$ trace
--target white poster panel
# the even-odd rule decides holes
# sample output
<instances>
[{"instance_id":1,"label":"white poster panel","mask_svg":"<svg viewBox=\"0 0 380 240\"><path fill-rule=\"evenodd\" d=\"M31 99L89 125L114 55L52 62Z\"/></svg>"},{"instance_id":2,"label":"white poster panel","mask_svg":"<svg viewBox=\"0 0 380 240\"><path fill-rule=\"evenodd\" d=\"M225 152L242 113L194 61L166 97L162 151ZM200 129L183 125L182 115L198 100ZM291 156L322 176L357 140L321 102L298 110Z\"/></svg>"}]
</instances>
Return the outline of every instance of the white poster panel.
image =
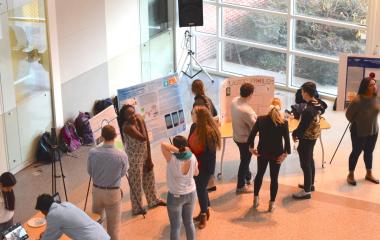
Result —
<instances>
[{"instance_id":1,"label":"white poster panel","mask_svg":"<svg viewBox=\"0 0 380 240\"><path fill-rule=\"evenodd\" d=\"M242 84L246 82L254 84L254 91L253 96L249 104L253 108L257 115L263 115L267 114L270 103L274 96L274 77L266 76L247 76L245 77L234 77L226 79L223 81L220 92L221 119L221 123L231 122L231 105L232 101L235 97L240 96L240 88Z\"/></svg>"},{"instance_id":2,"label":"white poster panel","mask_svg":"<svg viewBox=\"0 0 380 240\"><path fill-rule=\"evenodd\" d=\"M117 120L117 115L113 106L114 105L111 105L93 117L89 120L90 126L93 133L94 138L97 145L101 143L103 140L101 137L101 129L106 125L111 125L115 128L117 135L115 142L115 146L119 149L123 149L123 145Z\"/></svg>"},{"instance_id":3,"label":"white poster panel","mask_svg":"<svg viewBox=\"0 0 380 240\"><path fill-rule=\"evenodd\" d=\"M341 54L339 61L338 87L337 106L337 110L341 111L345 109L353 99L356 95L361 81L363 78L368 77L371 73L375 74L377 80L380 76L380 56L372 55L355 55ZM377 82L378 86L379 88L379 82Z\"/></svg>"},{"instance_id":4,"label":"white poster panel","mask_svg":"<svg viewBox=\"0 0 380 240\"><path fill-rule=\"evenodd\" d=\"M129 104L134 106L137 112L143 116L147 127L149 138L151 142L155 142L164 138L172 137L186 130L186 126L183 109L183 105L180 92L180 89L178 85L178 76L175 74L169 76L129 87L128 88L120 89L117 92L120 108L125 104Z\"/></svg>"}]
</instances>

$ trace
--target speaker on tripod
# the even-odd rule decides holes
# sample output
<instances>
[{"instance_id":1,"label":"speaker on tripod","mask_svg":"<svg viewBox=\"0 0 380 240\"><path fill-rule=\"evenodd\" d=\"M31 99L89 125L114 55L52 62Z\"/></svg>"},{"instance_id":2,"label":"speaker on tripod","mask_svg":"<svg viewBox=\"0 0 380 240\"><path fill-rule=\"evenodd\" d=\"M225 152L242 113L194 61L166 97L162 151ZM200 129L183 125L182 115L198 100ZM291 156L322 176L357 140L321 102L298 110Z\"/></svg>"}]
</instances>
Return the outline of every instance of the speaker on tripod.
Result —
<instances>
[{"instance_id":1,"label":"speaker on tripod","mask_svg":"<svg viewBox=\"0 0 380 240\"><path fill-rule=\"evenodd\" d=\"M183 53L181 56L178 64L179 68L178 68L183 74L192 79L200 73L204 72L211 81L213 83L215 83L213 79L206 70L202 67L200 63L195 57L195 52L191 49L192 41L192 37L193 37L191 28L195 26L203 26L203 0L178 0L179 24L180 27L189 27L189 30L185 31L184 36L183 44L182 49L186 52L186 56L183 62L182 61ZM200 70L193 74L192 75L193 67L193 62L195 62L198 66ZM184 65L189 61L186 69L184 71Z\"/></svg>"},{"instance_id":2,"label":"speaker on tripod","mask_svg":"<svg viewBox=\"0 0 380 240\"><path fill-rule=\"evenodd\" d=\"M179 26L182 27L203 26L203 1L201 0L179 0L178 4L179 8Z\"/></svg>"}]
</instances>

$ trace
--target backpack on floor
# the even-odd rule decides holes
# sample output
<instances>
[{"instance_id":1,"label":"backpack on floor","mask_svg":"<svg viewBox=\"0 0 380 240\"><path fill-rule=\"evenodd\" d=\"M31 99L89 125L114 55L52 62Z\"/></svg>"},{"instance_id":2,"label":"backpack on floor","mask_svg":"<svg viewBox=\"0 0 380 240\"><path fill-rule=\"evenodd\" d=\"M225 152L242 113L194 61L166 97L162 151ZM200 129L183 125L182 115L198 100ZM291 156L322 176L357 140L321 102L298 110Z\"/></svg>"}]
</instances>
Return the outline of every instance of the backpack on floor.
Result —
<instances>
[{"instance_id":1,"label":"backpack on floor","mask_svg":"<svg viewBox=\"0 0 380 240\"><path fill-rule=\"evenodd\" d=\"M46 133L43 133L38 142L38 144L36 154L36 159L39 163L40 162L47 164L52 162L53 158L53 153L51 143L51 136L49 132L44 132Z\"/></svg>"},{"instance_id":2,"label":"backpack on floor","mask_svg":"<svg viewBox=\"0 0 380 240\"><path fill-rule=\"evenodd\" d=\"M72 152L79 148L81 145L80 139L76 131L74 124L72 122L68 122L61 128L60 132L60 136L63 142L67 146L68 152Z\"/></svg>"},{"instance_id":3,"label":"backpack on floor","mask_svg":"<svg viewBox=\"0 0 380 240\"><path fill-rule=\"evenodd\" d=\"M75 120L75 127L78 134L81 139L81 142L85 145L92 145L94 142L93 134L90 125L89 120L91 117L90 118L90 113L86 112L79 112L79 113L76 119Z\"/></svg>"},{"instance_id":4,"label":"backpack on floor","mask_svg":"<svg viewBox=\"0 0 380 240\"><path fill-rule=\"evenodd\" d=\"M113 103L113 102L111 98L105 98L107 99L100 100L96 100L94 104L93 111L94 116L96 115L108 107L114 104Z\"/></svg>"}]
</instances>

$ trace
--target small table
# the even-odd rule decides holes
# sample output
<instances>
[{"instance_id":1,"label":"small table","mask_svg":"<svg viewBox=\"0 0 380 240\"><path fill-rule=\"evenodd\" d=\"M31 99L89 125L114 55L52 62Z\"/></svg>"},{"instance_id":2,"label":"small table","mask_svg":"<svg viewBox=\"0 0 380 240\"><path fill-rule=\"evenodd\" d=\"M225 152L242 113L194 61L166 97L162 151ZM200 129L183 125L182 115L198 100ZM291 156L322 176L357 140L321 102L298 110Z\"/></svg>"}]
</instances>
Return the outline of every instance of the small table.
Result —
<instances>
[{"instance_id":1,"label":"small table","mask_svg":"<svg viewBox=\"0 0 380 240\"><path fill-rule=\"evenodd\" d=\"M220 180L222 176L223 163L225 148L227 138L232 138L233 136L232 122L226 122L228 123L224 123L220 126L220 130L222 139L222 147L221 160L220 171L217 175L217 178ZM297 127L299 123L299 120L293 118L289 118L288 120L289 132L290 132L294 131ZM320 122L320 126L321 130L327 129L331 128L331 126L327 121L325 118L321 117ZM324 169L326 163L324 157L324 148L322 140L322 130L319 139L321 144L322 150L322 166Z\"/></svg>"},{"instance_id":2,"label":"small table","mask_svg":"<svg viewBox=\"0 0 380 240\"><path fill-rule=\"evenodd\" d=\"M23 226L29 236L29 239L32 240L36 240L40 239L40 237L41 233L45 231L46 227L47 224L44 225L40 227L30 227L27 223L27 222L23 224ZM101 218L99 214L94 213L90 212L86 212L89 216L89 217L95 221L99 222ZM32 218L43 218L45 217L41 212L37 212ZM63 234L61 238L58 239L63 240L70 240L70 238L68 236L64 235Z\"/></svg>"}]
</instances>

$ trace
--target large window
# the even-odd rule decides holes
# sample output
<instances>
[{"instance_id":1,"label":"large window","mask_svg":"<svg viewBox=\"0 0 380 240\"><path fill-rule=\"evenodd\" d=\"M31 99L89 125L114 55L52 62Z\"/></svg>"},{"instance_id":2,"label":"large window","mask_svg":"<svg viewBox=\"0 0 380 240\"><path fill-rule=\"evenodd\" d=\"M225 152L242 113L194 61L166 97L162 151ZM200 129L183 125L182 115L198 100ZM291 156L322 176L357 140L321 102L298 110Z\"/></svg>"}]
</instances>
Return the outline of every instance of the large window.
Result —
<instances>
[{"instance_id":1,"label":"large window","mask_svg":"<svg viewBox=\"0 0 380 240\"><path fill-rule=\"evenodd\" d=\"M214 71L244 75L269 75L275 77L276 83L289 87L297 87L308 81L315 81L320 91L324 93L337 95L338 61L339 53L350 53L357 54L366 53L367 19L370 0L231 0L204 0L204 27L196 27L196 53L202 64Z\"/></svg>"}]
</instances>

